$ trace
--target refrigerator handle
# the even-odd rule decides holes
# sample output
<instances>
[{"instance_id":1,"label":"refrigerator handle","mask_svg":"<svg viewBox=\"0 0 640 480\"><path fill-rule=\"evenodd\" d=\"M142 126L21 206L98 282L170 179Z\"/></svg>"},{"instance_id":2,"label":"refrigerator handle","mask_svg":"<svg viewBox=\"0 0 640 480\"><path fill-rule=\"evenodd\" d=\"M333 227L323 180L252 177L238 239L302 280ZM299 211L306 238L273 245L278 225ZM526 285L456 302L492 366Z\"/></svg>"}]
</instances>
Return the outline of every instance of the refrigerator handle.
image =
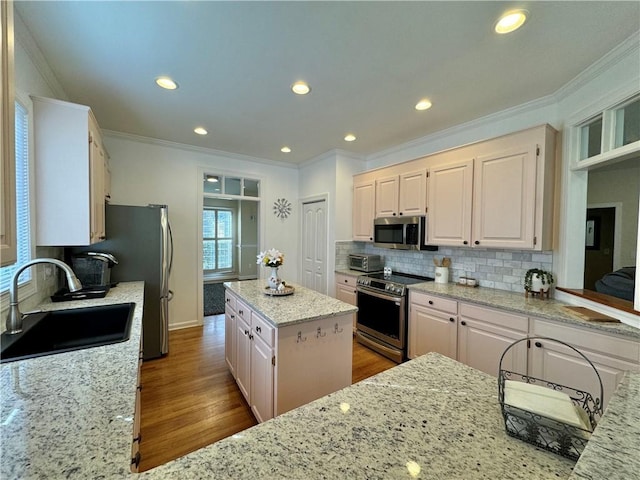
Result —
<instances>
[{"instance_id":1,"label":"refrigerator handle","mask_svg":"<svg viewBox=\"0 0 640 480\"><path fill-rule=\"evenodd\" d=\"M168 290L167 301L171 301L174 295L174 292L172 290Z\"/></svg>"},{"instance_id":2,"label":"refrigerator handle","mask_svg":"<svg viewBox=\"0 0 640 480\"><path fill-rule=\"evenodd\" d=\"M170 276L172 268L174 252L173 238L171 226L170 222L167 222L168 226L168 230L170 243L170 256L168 272Z\"/></svg>"}]
</instances>

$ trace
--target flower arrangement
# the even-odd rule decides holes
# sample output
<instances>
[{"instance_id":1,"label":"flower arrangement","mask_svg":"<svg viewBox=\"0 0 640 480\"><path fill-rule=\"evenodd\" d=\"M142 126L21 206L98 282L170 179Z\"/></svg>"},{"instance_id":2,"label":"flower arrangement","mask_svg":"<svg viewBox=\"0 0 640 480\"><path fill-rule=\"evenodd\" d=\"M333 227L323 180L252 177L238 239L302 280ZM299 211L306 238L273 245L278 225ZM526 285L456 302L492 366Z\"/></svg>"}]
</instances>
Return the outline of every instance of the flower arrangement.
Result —
<instances>
[{"instance_id":1,"label":"flower arrangement","mask_svg":"<svg viewBox=\"0 0 640 480\"><path fill-rule=\"evenodd\" d=\"M284 262L284 254L273 248L262 252L257 256L257 264L266 266L271 267L277 267L281 266Z\"/></svg>"}]
</instances>

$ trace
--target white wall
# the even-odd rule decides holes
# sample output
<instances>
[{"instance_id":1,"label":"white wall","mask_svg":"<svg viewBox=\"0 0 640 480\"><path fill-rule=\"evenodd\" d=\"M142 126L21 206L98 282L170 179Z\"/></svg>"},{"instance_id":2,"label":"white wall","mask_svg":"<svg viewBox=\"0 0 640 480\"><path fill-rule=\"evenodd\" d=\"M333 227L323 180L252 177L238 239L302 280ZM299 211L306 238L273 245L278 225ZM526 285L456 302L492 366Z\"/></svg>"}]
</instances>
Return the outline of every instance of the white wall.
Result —
<instances>
[{"instance_id":1,"label":"white wall","mask_svg":"<svg viewBox=\"0 0 640 480\"><path fill-rule=\"evenodd\" d=\"M298 213L295 207L298 194L298 173L296 169L263 164L203 150L196 150L185 146L155 143L106 133L105 144L109 154L112 179L112 204L145 205L149 203L167 204L174 237L174 268L169 287L176 293L170 305L170 327L174 328L200 324L202 315L201 282L202 271L198 261L198 252L201 247L201 240L198 236L198 225L202 201L198 194L201 187L203 169L223 174L243 175L261 180L261 200L260 213L261 249L275 247L287 254L285 265L281 269L282 276L293 281L297 281ZM283 223L273 215L272 206L276 199L283 197L288 199L295 205L291 216Z\"/></svg>"}]
</instances>

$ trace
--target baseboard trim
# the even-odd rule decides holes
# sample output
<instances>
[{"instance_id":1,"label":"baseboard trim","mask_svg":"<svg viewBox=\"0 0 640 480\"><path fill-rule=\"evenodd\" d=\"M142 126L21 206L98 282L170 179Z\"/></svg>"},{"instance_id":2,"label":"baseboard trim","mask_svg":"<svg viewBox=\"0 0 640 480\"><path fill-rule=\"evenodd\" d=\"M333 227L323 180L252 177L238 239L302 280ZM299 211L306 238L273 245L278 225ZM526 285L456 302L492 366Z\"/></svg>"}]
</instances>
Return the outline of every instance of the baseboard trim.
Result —
<instances>
[{"instance_id":1,"label":"baseboard trim","mask_svg":"<svg viewBox=\"0 0 640 480\"><path fill-rule=\"evenodd\" d=\"M169 331L177 330L187 328L199 326L203 325L199 323L197 319L194 319L189 321L183 322L173 323L169 325Z\"/></svg>"}]
</instances>

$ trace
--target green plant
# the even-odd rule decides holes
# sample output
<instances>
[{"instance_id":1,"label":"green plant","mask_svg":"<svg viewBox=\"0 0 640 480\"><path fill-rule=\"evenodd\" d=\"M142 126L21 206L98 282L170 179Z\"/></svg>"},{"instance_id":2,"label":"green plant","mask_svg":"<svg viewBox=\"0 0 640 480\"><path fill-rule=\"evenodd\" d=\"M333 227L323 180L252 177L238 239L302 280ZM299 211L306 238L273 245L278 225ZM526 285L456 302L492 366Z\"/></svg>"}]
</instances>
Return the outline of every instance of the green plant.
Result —
<instances>
[{"instance_id":1,"label":"green plant","mask_svg":"<svg viewBox=\"0 0 640 480\"><path fill-rule=\"evenodd\" d=\"M524 281L524 289L527 291L531 291L532 285L533 275L537 274L541 281L543 285L552 285L554 282L554 278L552 273L538 268L533 268L528 270L525 274Z\"/></svg>"}]
</instances>

